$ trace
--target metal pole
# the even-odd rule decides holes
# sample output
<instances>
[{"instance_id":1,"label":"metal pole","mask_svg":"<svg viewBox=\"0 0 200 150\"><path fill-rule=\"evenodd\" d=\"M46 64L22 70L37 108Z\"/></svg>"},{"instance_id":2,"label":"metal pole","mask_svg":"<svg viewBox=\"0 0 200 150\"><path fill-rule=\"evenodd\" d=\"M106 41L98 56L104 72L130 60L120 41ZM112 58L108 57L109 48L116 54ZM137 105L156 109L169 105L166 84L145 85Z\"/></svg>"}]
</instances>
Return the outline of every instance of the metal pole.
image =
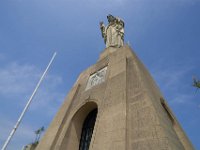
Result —
<instances>
[{"instance_id":1,"label":"metal pole","mask_svg":"<svg viewBox=\"0 0 200 150\"><path fill-rule=\"evenodd\" d=\"M54 59L56 55L56 52L55 52L52 57L46 69L42 75L34 90L27 103L18 120L13 129L8 137L1 150L5 150L14 134L18 127L21 122L22 119L29 106L37 91L40 85L48 70Z\"/></svg>"}]
</instances>

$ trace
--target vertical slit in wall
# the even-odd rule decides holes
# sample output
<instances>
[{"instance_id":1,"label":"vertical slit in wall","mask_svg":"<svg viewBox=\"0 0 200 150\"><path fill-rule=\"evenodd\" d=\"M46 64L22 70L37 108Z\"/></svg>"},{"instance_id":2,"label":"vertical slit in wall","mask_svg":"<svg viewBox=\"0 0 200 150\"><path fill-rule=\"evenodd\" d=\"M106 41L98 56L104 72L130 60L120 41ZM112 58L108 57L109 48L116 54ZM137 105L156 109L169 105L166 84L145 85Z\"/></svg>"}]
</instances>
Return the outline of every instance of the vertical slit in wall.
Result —
<instances>
[{"instance_id":1,"label":"vertical slit in wall","mask_svg":"<svg viewBox=\"0 0 200 150\"><path fill-rule=\"evenodd\" d=\"M169 110L163 99L161 99L161 104L163 108L167 114L167 115L169 118L173 126L175 123L174 119Z\"/></svg>"}]
</instances>

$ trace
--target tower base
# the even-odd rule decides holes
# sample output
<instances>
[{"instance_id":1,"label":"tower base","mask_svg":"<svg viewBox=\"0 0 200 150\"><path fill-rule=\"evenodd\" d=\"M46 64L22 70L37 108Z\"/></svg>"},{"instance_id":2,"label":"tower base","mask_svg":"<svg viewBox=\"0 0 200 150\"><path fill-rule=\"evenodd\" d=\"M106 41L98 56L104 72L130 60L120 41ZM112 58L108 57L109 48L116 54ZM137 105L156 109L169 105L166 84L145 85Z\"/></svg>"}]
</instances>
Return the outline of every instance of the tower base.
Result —
<instances>
[{"instance_id":1,"label":"tower base","mask_svg":"<svg viewBox=\"0 0 200 150\"><path fill-rule=\"evenodd\" d=\"M95 109L97 109L97 115L96 119L89 144L89 150L162 150L193 150L192 145L179 124L172 112L169 108L157 86L148 71L133 52L129 46L126 45L120 48L108 48L103 51L97 63L82 72L70 92L38 146L36 150L78 150L80 147L80 143L84 130L83 125L89 113Z\"/></svg>"}]
</instances>

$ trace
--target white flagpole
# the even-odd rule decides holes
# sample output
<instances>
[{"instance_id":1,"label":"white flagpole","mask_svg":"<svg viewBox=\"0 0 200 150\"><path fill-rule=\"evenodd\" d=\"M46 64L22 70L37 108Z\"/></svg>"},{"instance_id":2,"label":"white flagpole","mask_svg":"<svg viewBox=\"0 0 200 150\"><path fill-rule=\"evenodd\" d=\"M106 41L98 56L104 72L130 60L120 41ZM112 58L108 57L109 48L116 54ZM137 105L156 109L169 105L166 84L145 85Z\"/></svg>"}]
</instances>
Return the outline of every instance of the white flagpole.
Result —
<instances>
[{"instance_id":1,"label":"white flagpole","mask_svg":"<svg viewBox=\"0 0 200 150\"><path fill-rule=\"evenodd\" d=\"M6 148L8 145L10 141L18 127L21 122L22 119L29 106L35 95L39 87L47 72L54 59L56 55L56 52L55 52L52 57L46 69L42 75L34 90L27 103L20 116L13 129L8 137L1 150L6 150Z\"/></svg>"}]
</instances>

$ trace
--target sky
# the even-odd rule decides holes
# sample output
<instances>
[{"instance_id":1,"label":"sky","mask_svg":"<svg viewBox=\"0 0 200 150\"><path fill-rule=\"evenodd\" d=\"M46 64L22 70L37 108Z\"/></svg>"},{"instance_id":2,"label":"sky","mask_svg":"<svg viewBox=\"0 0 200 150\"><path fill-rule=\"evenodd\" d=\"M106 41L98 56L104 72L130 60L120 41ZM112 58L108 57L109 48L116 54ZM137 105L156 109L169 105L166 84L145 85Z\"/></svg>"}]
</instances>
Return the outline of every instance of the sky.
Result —
<instances>
[{"instance_id":1,"label":"sky","mask_svg":"<svg viewBox=\"0 0 200 150\"><path fill-rule=\"evenodd\" d=\"M35 136L34 131L43 126L47 127L63 102L65 97L81 72L96 62L101 52L106 48L101 35L98 22L103 21L107 24L106 16L110 14L118 16L124 20L125 24L125 43L129 43L136 54L148 69L163 93L164 97L196 149L200 149L200 132L199 128L200 120L200 90L196 92L196 89L192 85L192 75L200 79L200 21L199 17L200 13L200 0L92 0L6 0L1 0L0 3L0 147L2 146L17 120L31 94L54 52L57 51L57 55L46 77L36 95L19 128L8 146L8 150L19 150L25 145L34 141Z\"/></svg>"}]
</instances>

